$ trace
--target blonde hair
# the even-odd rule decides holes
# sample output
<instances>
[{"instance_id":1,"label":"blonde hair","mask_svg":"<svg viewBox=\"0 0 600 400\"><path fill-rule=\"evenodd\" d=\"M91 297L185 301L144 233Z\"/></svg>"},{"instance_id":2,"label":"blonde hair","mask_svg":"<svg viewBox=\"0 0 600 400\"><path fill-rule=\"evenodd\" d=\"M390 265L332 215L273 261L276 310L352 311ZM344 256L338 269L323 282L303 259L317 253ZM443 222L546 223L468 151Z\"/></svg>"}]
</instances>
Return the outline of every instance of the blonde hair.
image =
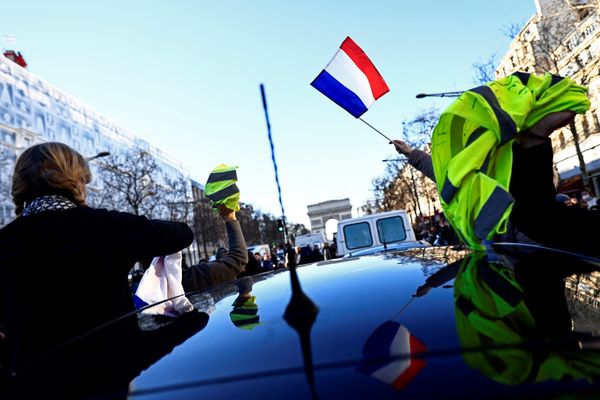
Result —
<instances>
[{"instance_id":1,"label":"blonde hair","mask_svg":"<svg viewBox=\"0 0 600 400\"><path fill-rule=\"evenodd\" d=\"M66 197L78 205L85 206L86 190L86 185L91 181L92 175L87 162L83 156L70 147L62 143L54 142L49 142L32 146L24 151L17 161L15 167L12 184L12 196L16 209L16 214L20 215L24 208L26 203L31 201L38 197L46 195L60 195Z\"/></svg>"}]
</instances>

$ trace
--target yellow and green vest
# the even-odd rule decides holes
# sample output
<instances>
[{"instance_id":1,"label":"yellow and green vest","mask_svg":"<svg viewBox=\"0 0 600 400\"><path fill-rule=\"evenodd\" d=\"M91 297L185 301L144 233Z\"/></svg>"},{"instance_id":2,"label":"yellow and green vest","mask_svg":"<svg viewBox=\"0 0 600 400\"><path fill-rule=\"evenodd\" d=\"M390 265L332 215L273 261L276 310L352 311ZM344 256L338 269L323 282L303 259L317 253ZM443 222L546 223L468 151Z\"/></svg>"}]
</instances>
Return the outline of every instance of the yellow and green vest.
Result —
<instances>
[{"instance_id":1,"label":"yellow and green vest","mask_svg":"<svg viewBox=\"0 0 600 400\"><path fill-rule=\"evenodd\" d=\"M577 113L584 113L590 106L586 93L587 89L576 84L570 79L549 74L539 75L518 72L512 75L466 91L446 109L440 118L432 134L432 159L440 200L447 218L462 239L471 249L482 250L486 248L481 242L491 239L496 233L504 233L514 200L508 191L512 170L512 145L520 133L530 128L546 115L559 111L570 110Z\"/></svg>"},{"instance_id":2,"label":"yellow and green vest","mask_svg":"<svg viewBox=\"0 0 600 400\"><path fill-rule=\"evenodd\" d=\"M230 167L224 164L220 164L212 171L208 178L204 189L206 195L212 202L213 206L221 204L225 205L229 209L235 211L239 211L240 209L239 203L240 193L236 184L237 180L237 166Z\"/></svg>"}]
</instances>

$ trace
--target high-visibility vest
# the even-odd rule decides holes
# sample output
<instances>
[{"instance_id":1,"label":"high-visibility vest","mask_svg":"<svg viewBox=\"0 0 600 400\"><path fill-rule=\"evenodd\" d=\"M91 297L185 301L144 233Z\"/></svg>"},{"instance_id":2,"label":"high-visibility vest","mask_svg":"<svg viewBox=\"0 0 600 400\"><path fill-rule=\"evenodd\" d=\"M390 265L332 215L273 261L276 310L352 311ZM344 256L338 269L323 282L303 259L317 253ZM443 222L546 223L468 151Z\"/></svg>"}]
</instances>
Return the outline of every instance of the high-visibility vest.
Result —
<instances>
[{"instance_id":1,"label":"high-visibility vest","mask_svg":"<svg viewBox=\"0 0 600 400\"><path fill-rule=\"evenodd\" d=\"M582 114L591 106L586 95L587 88L575 84L572 80L548 74L542 76L525 73L517 73L465 92L445 110L432 134L432 160L441 203L447 218L462 239L469 247L479 250L486 249L481 242L491 239L496 233L504 233L514 200L509 192L509 187L512 169L512 143L519 138L518 134L530 128L542 118L550 113L567 110Z\"/></svg>"},{"instance_id":2,"label":"high-visibility vest","mask_svg":"<svg viewBox=\"0 0 600 400\"><path fill-rule=\"evenodd\" d=\"M219 164L211 173L208 178L205 188L205 195L212 201L213 205L223 204L229 209L235 211L240 211L239 201L240 195L239 190L236 184L237 180L237 174L236 172L237 166L231 167L224 164Z\"/></svg>"}]
</instances>

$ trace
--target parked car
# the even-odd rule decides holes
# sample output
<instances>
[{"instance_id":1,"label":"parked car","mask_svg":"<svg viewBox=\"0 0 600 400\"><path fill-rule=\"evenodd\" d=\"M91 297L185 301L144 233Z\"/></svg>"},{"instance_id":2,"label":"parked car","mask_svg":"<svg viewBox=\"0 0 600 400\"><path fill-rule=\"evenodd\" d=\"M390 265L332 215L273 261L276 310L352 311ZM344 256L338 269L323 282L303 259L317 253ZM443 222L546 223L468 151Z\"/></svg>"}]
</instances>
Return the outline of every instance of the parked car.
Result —
<instances>
[{"instance_id":1,"label":"parked car","mask_svg":"<svg viewBox=\"0 0 600 400\"><path fill-rule=\"evenodd\" d=\"M600 329L600 260L524 245L499 245L488 255L443 247L428 247L319 262L302 267L260 274L187 295L196 310L177 318L148 314L154 307L119 319L40 357L38 362L14 375L4 375L4 393L26 398L31 392L51 398L81 397L150 399L231 398L337 399L342 398L405 399L594 398L600 395Z\"/></svg>"}]
</instances>

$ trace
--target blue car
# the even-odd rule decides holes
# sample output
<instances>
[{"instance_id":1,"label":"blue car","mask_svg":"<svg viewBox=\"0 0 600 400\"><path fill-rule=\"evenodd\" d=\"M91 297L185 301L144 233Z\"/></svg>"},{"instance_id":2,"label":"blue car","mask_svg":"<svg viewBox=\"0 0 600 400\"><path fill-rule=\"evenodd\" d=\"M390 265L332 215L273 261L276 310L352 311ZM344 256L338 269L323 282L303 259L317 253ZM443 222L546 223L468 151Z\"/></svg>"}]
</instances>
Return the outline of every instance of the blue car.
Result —
<instances>
[{"instance_id":1,"label":"blue car","mask_svg":"<svg viewBox=\"0 0 600 400\"><path fill-rule=\"evenodd\" d=\"M177 318L152 314L153 306L105 325L42 356L37 363L15 374L5 372L2 382L4 398L50 397L55 398L207 399L482 399L595 398L600 396L600 272L600 260L534 246L499 244L488 254L443 247L426 247L332 260L247 277L203 291L186 294L196 309Z\"/></svg>"}]
</instances>

